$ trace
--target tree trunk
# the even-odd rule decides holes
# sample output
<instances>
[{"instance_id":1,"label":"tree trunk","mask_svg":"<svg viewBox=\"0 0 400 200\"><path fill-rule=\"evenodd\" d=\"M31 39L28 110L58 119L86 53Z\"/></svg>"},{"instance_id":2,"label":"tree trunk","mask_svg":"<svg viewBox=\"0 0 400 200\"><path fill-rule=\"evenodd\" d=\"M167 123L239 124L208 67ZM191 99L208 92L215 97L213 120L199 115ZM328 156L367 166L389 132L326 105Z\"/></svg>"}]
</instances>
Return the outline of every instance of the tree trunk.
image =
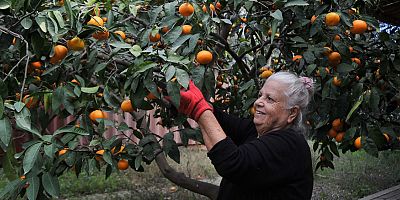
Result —
<instances>
[{"instance_id":1,"label":"tree trunk","mask_svg":"<svg viewBox=\"0 0 400 200\"><path fill-rule=\"evenodd\" d=\"M189 190L196 193L206 196L213 200L218 198L217 197L219 189L219 186L213 184L200 181L187 177L184 173L178 172L169 165L165 155L163 151L156 156L156 162L160 170L165 177L172 182L179 186Z\"/></svg>"}]
</instances>

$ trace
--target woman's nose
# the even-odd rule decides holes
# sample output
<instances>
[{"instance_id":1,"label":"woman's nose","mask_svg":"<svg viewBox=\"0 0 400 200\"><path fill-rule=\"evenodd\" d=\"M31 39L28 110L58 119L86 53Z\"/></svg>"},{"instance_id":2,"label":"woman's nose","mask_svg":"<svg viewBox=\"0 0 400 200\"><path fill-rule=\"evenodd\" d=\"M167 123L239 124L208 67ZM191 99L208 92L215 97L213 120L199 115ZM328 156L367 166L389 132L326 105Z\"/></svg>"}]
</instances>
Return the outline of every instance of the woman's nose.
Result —
<instances>
[{"instance_id":1,"label":"woman's nose","mask_svg":"<svg viewBox=\"0 0 400 200\"><path fill-rule=\"evenodd\" d=\"M262 101L261 103L260 98L259 98L254 102L254 106L257 107L261 107L262 105Z\"/></svg>"}]
</instances>

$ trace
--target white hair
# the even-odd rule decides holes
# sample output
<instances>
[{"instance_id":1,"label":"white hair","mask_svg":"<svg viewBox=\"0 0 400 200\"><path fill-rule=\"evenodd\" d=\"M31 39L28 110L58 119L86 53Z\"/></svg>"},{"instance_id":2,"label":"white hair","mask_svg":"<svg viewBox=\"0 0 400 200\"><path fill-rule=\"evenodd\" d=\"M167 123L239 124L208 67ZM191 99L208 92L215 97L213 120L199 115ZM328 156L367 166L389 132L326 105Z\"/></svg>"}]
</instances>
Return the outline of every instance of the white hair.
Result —
<instances>
[{"instance_id":1,"label":"white hair","mask_svg":"<svg viewBox=\"0 0 400 200\"><path fill-rule=\"evenodd\" d=\"M305 121L306 115L308 111L308 106L313 96L314 90L313 81L306 77L300 77L300 78L296 75L290 72L285 72L281 71L273 74L265 81L267 82L272 81L276 81L285 85L287 89L283 92L286 97L286 105L288 109L289 109L295 106L299 106L299 113L294 122L292 126L295 130L299 131L304 134L307 130L305 125Z\"/></svg>"}]
</instances>

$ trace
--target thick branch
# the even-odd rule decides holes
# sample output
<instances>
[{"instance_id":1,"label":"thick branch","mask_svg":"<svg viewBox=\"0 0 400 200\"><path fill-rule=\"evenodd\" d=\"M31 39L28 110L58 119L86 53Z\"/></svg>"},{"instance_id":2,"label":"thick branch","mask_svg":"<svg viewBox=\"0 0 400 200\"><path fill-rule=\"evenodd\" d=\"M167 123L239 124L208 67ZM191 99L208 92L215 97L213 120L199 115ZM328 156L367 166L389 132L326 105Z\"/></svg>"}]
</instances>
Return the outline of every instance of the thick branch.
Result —
<instances>
[{"instance_id":1,"label":"thick branch","mask_svg":"<svg viewBox=\"0 0 400 200\"><path fill-rule=\"evenodd\" d=\"M276 48L276 44L274 41L271 45L270 43L267 53L265 54L265 58L268 59L269 59L269 58L271 55L274 48ZM257 45L257 46L252 48L252 49L247 50L247 51L251 51L250 50L264 47L268 42L267 41L265 42L261 45ZM250 74L252 74L256 73L256 69L258 68L255 67L251 69Z\"/></svg>"},{"instance_id":2,"label":"thick branch","mask_svg":"<svg viewBox=\"0 0 400 200\"><path fill-rule=\"evenodd\" d=\"M162 152L157 155L155 160L160 170L165 177L172 182L182 187L191 191L208 197L213 200L217 198L219 187L213 184L200 181L192 179L188 177L183 173L178 172L169 165L166 159L166 155Z\"/></svg>"},{"instance_id":3,"label":"thick branch","mask_svg":"<svg viewBox=\"0 0 400 200\"><path fill-rule=\"evenodd\" d=\"M121 64L119 65L128 66L126 67L130 66L131 63L128 62L122 59L119 59L113 58L113 62L114 60L116 64ZM99 58L103 60L109 60L110 58L109 56L103 53L101 53L99 52L97 56Z\"/></svg>"},{"instance_id":4,"label":"thick branch","mask_svg":"<svg viewBox=\"0 0 400 200\"><path fill-rule=\"evenodd\" d=\"M250 80L248 73L249 70L250 72L249 68L237 54L230 48L228 43L224 38L219 35L214 33L210 33L210 35L216 38L223 44L226 51L231 55L238 65L238 66L242 73L245 80Z\"/></svg>"}]
</instances>

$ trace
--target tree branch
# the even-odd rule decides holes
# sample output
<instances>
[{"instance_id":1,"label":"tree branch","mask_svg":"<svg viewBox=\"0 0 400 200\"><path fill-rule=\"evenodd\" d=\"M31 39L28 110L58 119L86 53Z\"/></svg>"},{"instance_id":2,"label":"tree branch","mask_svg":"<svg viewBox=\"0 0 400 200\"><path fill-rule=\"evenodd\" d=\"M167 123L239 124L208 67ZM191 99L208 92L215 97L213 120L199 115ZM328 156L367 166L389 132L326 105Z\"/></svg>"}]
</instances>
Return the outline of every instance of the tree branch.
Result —
<instances>
[{"instance_id":1,"label":"tree branch","mask_svg":"<svg viewBox=\"0 0 400 200\"><path fill-rule=\"evenodd\" d=\"M230 47L228 43L224 38L219 35L215 33L210 33L210 35L216 38L223 44L225 49L234 59L238 65L242 73L245 80L250 80L250 78L248 74L249 68L243 61Z\"/></svg>"},{"instance_id":2,"label":"tree branch","mask_svg":"<svg viewBox=\"0 0 400 200\"><path fill-rule=\"evenodd\" d=\"M116 64L119 64L127 67L131 65L132 64L122 59L117 59L113 58L113 62L114 60ZM110 58L109 56L103 53L101 53L99 52L97 56L99 58L105 60L109 60Z\"/></svg>"},{"instance_id":3,"label":"tree branch","mask_svg":"<svg viewBox=\"0 0 400 200\"><path fill-rule=\"evenodd\" d=\"M27 72L29 64L29 45L27 41L25 40L23 36L12 31L2 26L0 26L0 31L11 35L20 39L25 43L25 47L26 51L25 54L26 54L17 64L14 68L20 63L20 61L26 58L26 61L24 73L24 77L21 88L20 94L20 101L22 101L24 92L25 85L27 77ZM11 72L10 70L10 72L9 75Z\"/></svg>"},{"instance_id":4,"label":"tree branch","mask_svg":"<svg viewBox=\"0 0 400 200\"><path fill-rule=\"evenodd\" d=\"M213 200L218 198L217 197L219 189L219 188L220 187L213 184L200 181L192 179L188 177L183 173L178 172L169 165L165 155L164 152L160 153L156 156L155 160L160 170L165 177L172 182L182 187L191 191L208 197Z\"/></svg>"}]
</instances>

